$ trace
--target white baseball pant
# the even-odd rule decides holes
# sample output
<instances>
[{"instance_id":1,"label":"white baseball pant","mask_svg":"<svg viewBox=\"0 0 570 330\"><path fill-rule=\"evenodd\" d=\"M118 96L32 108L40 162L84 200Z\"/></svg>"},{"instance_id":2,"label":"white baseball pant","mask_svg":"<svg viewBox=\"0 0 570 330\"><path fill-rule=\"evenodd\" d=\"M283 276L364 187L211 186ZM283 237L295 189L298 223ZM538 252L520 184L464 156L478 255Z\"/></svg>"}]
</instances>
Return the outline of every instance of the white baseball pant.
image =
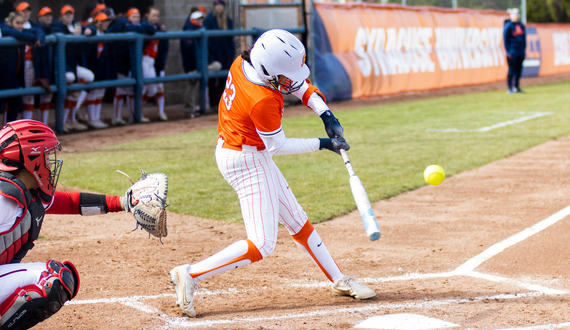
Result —
<instances>
[{"instance_id":1,"label":"white baseball pant","mask_svg":"<svg viewBox=\"0 0 570 330\"><path fill-rule=\"evenodd\" d=\"M292 192L284 177L272 159L272 155L265 150L259 151L253 146L242 146L242 151L223 148L223 139L219 137L215 154L218 167L222 175L238 194L244 223L246 228L247 240L237 241L216 254L204 260L189 266L188 272L194 278L199 281L221 272L252 263L266 257L274 251L277 242L278 224L282 223L292 236L298 246L308 254L332 282L343 278L343 274L318 235L310 223L306 214Z\"/></svg>"},{"instance_id":2,"label":"white baseball pant","mask_svg":"<svg viewBox=\"0 0 570 330\"><path fill-rule=\"evenodd\" d=\"M46 271L46 262L34 262L32 263L20 263L0 265L0 283L3 283L0 286L0 305L11 295L15 292L16 289L29 285L34 285L38 284L43 271Z\"/></svg>"},{"instance_id":3,"label":"white baseball pant","mask_svg":"<svg viewBox=\"0 0 570 330\"><path fill-rule=\"evenodd\" d=\"M156 60L147 55L143 55L142 62L143 78L156 78L156 71L154 65ZM149 85L144 85L143 90L143 95L149 99L153 97L157 92L157 84L147 84Z\"/></svg>"},{"instance_id":4,"label":"white baseball pant","mask_svg":"<svg viewBox=\"0 0 570 330\"><path fill-rule=\"evenodd\" d=\"M26 88L32 87L35 79L35 71L33 61L26 59L24 69L24 79ZM34 101L35 95L26 95L22 97L24 106L24 111L33 111Z\"/></svg>"}]
</instances>

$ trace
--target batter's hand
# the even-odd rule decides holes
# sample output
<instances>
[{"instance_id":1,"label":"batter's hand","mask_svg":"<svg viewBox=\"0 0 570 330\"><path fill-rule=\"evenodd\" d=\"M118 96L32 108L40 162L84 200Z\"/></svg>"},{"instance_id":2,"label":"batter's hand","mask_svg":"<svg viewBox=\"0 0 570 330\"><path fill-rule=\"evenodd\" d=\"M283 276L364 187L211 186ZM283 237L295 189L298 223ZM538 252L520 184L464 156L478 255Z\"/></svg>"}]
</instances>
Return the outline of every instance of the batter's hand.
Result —
<instances>
[{"instance_id":1,"label":"batter's hand","mask_svg":"<svg viewBox=\"0 0 570 330\"><path fill-rule=\"evenodd\" d=\"M332 113L330 110L326 110L320 117L323 121L327 135L332 139L338 136L342 137L343 135L343 129L338 120Z\"/></svg>"},{"instance_id":2,"label":"batter's hand","mask_svg":"<svg viewBox=\"0 0 570 330\"><path fill-rule=\"evenodd\" d=\"M340 150L342 149L346 151L350 149L350 147L346 141L343 137L337 137L335 138L319 138L320 142L320 149L323 150L327 149L332 151L340 155Z\"/></svg>"}]
</instances>

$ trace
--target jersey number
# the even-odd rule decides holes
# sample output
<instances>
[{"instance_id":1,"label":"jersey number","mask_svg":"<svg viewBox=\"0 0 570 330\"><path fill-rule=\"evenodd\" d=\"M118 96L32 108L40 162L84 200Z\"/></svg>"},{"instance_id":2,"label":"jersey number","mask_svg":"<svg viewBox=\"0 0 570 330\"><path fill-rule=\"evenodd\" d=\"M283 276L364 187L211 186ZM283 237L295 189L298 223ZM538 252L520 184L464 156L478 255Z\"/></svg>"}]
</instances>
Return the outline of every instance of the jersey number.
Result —
<instances>
[{"instance_id":1,"label":"jersey number","mask_svg":"<svg viewBox=\"0 0 570 330\"><path fill-rule=\"evenodd\" d=\"M222 98L226 106L227 111L230 111L233 101L236 95L236 91L234 83L232 81L232 75L229 71L228 76L226 83L225 90L222 96Z\"/></svg>"}]
</instances>

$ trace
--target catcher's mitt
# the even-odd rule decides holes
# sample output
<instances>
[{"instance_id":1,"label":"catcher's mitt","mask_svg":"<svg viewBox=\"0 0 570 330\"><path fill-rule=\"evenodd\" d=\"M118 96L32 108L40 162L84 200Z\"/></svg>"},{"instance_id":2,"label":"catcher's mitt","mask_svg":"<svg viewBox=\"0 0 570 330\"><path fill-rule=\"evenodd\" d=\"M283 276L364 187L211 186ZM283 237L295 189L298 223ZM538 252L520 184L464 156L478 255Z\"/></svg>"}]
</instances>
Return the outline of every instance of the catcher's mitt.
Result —
<instances>
[{"instance_id":1,"label":"catcher's mitt","mask_svg":"<svg viewBox=\"0 0 570 330\"><path fill-rule=\"evenodd\" d=\"M154 173L148 174L141 170L141 178L130 187L126 192L124 202L125 210L132 213L137 223L137 227L133 231L140 227L156 237L161 238L167 236L167 228L166 201L168 189L168 179L165 173ZM117 171L123 174L130 178L127 174Z\"/></svg>"}]
</instances>

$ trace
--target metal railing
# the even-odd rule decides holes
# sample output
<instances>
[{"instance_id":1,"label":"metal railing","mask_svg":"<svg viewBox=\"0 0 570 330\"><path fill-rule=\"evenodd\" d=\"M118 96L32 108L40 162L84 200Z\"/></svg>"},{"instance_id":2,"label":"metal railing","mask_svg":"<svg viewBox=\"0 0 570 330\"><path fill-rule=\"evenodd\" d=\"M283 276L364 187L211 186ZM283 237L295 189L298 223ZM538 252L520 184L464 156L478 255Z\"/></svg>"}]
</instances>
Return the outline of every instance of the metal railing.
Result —
<instances>
[{"instance_id":1,"label":"metal railing","mask_svg":"<svg viewBox=\"0 0 570 330\"><path fill-rule=\"evenodd\" d=\"M150 36L132 32L128 33L113 33L97 36L77 36L58 33L46 37L45 45L53 45L53 53L55 68L55 85L51 85L52 93L57 94L55 107L56 117L56 132L63 133L64 102L68 91L86 90L127 86L134 86L134 121L139 123L142 115L142 94L144 85L149 84L200 79L200 109L206 109L206 89L209 78L227 77L228 71L208 72L208 42L209 38L250 35L255 39L266 31L262 29L238 30L206 30L202 28L194 31L160 32ZM115 41L129 42L131 61L131 78L100 81L93 82L88 84L78 83L67 85L65 74L66 68L65 48L67 44L77 43L112 42ZM142 68L143 46L144 40L165 39L186 39L189 38L197 38L197 73L178 74L152 78L144 78ZM46 93L42 88L38 87L0 90L0 99L19 96L42 94ZM0 41L0 47L6 47L21 46L27 44L10 37L2 37ZM290 33L306 33L305 28L287 29Z\"/></svg>"}]
</instances>

